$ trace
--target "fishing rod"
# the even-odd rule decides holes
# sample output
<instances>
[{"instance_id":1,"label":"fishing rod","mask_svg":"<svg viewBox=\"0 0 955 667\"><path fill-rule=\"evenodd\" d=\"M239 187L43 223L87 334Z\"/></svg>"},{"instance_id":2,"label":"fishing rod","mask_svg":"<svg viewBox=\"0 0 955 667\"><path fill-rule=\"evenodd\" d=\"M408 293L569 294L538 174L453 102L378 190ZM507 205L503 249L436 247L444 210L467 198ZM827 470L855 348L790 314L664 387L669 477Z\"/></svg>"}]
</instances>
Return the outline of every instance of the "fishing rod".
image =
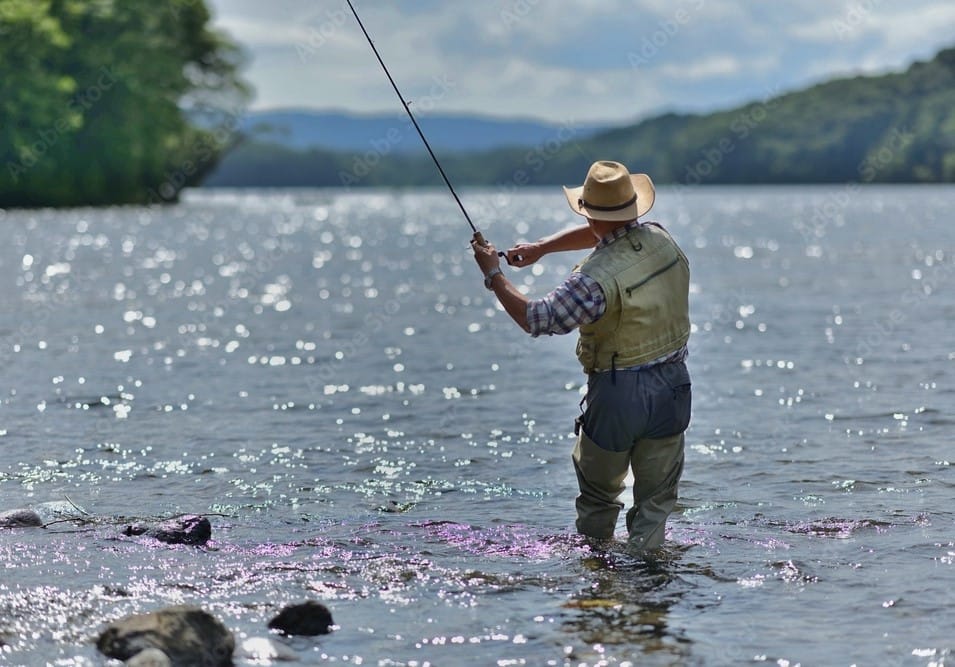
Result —
<instances>
[{"instance_id":1,"label":"fishing rod","mask_svg":"<svg viewBox=\"0 0 955 667\"><path fill-rule=\"evenodd\" d=\"M481 232L476 228L462 203L414 116L408 103L401 93L353 5L351 0L346 0L349 7L393 88L434 163L473 232L473 238L479 245L486 246L487 244ZM498 252L499 256L505 257L506 253Z\"/></svg>"}]
</instances>

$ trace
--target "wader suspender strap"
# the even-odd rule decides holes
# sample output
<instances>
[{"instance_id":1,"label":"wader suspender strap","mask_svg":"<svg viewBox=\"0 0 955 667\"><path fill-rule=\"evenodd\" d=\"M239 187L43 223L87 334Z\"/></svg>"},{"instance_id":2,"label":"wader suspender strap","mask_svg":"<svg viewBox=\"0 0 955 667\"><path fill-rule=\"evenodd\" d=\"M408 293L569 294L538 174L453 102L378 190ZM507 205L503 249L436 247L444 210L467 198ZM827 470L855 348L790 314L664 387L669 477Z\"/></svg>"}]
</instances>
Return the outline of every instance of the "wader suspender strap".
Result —
<instances>
[{"instance_id":1,"label":"wader suspender strap","mask_svg":"<svg viewBox=\"0 0 955 667\"><path fill-rule=\"evenodd\" d=\"M581 399L578 405L580 410L581 414L576 417L574 421L574 432L575 436L579 436L581 428L582 428L584 412L584 404L587 399L586 393Z\"/></svg>"}]
</instances>

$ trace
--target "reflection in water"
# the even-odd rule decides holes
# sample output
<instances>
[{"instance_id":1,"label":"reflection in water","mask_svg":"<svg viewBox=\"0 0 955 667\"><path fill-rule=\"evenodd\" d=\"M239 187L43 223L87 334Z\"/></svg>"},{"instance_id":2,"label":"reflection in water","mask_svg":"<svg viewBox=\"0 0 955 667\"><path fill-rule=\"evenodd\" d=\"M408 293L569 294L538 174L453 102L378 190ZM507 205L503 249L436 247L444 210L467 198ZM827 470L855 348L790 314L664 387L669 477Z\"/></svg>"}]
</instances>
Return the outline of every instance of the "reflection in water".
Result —
<instances>
[{"instance_id":1,"label":"reflection in water","mask_svg":"<svg viewBox=\"0 0 955 667\"><path fill-rule=\"evenodd\" d=\"M663 663L680 663L689 657L691 644L682 628L670 624L668 618L670 608L679 601L685 591L670 585L679 580L678 567L681 554L678 548L669 546L656 552L653 558L634 558L616 550L615 544L603 549L599 548L580 562L592 581L563 606L567 609L562 627L566 632L575 634L598 658L605 645L630 646L636 658L638 654L663 658ZM570 658L587 659L576 651Z\"/></svg>"}]
</instances>

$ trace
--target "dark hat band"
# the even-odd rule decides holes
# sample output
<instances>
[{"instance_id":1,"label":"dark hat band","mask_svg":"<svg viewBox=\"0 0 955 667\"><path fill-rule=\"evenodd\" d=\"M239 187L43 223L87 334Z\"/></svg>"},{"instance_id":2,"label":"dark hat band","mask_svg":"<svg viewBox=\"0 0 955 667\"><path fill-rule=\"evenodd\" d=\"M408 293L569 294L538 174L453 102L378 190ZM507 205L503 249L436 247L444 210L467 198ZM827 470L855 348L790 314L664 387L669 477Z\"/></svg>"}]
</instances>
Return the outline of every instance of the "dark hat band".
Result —
<instances>
[{"instance_id":1,"label":"dark hat band","mask_svg":"<svg viewBox=\"0 0 955 667\"><path fill-rule=\"evenodd\" d=\"M587 208L587 209L599 211L615 211L622 210L634 204L637 200L637 196L635 193L634 196L626 202L622 204L613 206L601 206L587 203L583 198L578 198L578 206Z\"/></svg>"}]
</instances>

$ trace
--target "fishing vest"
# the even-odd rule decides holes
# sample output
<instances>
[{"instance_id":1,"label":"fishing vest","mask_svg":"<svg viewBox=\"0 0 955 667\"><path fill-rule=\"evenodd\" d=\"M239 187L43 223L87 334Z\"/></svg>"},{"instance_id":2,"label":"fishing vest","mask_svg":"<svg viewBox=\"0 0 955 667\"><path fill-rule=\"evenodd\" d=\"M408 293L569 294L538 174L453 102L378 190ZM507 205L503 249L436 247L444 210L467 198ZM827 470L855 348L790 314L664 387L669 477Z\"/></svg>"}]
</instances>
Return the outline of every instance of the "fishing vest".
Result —
<instances>
[{"instance_id":1,"label":"fishing vest","mask_svg":"<svg viewBox=\"0 0 955 667\"><path fill-rule=\"evenodd\" d=\"M661 227L651 222L632 229L628 234L597 250L587 257L576 270L594 279L600 286L606 298L606 311L596 322L579 327L577 356L586 373L597 372L641 365L676 351L688 342L690 330L688 306L689 266L686 257L671 236Z\"/></svg>"}]
</instances>

